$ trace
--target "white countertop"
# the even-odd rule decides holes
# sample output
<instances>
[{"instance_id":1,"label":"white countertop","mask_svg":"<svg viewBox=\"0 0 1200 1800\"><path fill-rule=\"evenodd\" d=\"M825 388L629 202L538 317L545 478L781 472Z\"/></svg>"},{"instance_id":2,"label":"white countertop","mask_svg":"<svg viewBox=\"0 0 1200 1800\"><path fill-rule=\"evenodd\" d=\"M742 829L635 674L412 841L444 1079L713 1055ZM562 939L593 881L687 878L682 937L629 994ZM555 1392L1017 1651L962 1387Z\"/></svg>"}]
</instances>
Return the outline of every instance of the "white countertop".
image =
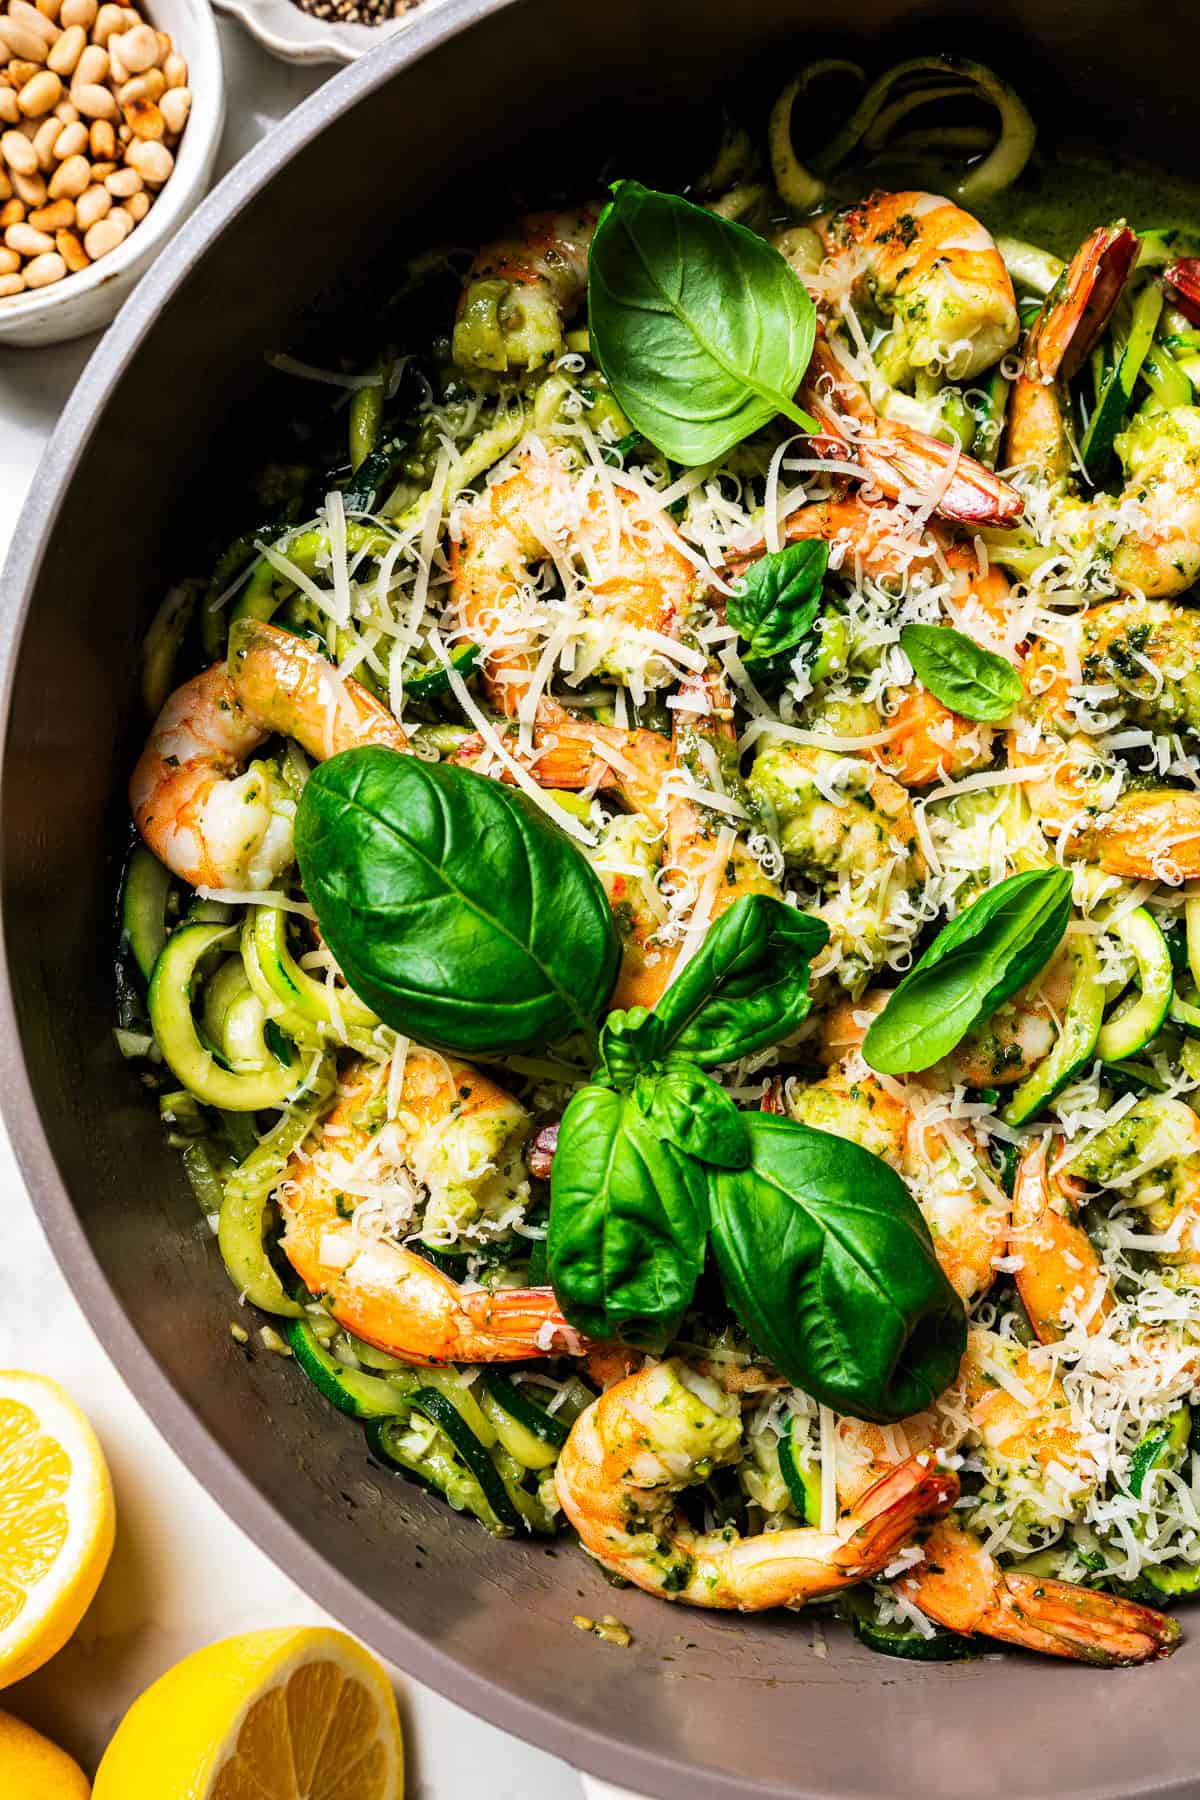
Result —
<instances>
[{"instance_id":1,"label":"white countertop","mask_svg":"<svg viewBox=\"0 0 1200 1800\"><path fill-rule=\"evenodd\" d=\"M244 1629L327 1620L325 1615L228 1520L164 1443L105 1355L59 1272L42 1235L7 1139L0 1128L0 1286L0 1365L33 1369L59 1378L90 1415L113 1467L120 1526L114 1558L99 1595L74 1641L44 1670L0 1695L0 1702L61 1742L91 1769L120 1715L136 1695L169 1665L200 1645ZM408 1733L410 1800L456 1800L470 1792L494 1800L580 1800L580 1777L561 1763L471 1717L433 1691L398 1676L397 1685ZM0 350L0 563L45 442L95 340L36 351ZM290 67L270 59L231 21L220 22L229 88L229 118L218 172L223 172L263 133L332 71Z\"/></svg>"}]
</instances>

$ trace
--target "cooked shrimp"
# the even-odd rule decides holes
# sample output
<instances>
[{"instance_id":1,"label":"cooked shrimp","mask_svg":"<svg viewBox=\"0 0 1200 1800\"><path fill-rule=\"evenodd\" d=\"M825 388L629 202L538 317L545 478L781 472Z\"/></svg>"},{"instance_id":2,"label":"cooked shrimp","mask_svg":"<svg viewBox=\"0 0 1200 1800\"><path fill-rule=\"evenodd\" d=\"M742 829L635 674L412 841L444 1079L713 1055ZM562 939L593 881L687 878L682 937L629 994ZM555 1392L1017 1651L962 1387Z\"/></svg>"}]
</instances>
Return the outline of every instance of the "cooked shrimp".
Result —
<instances>
[{"instance_id":1,"label":"cooked shrimp","mask_svg":"<svg viewBox=\"0 0 1200 1800\"><path fill-rule=\"evenodd\" d=\"M966 1635L981 1635L1029 1650L1106 1667L1137 1665L1172 1654L1182 1638L1179 1623L1167 1615L1133 1601L1055 1579L1002 1568L976 1538L950 1518L938 1521L924 1541L924 1562L897 1583L900 1592L936 1623Z\"/></svg>"},{"instance_id":2,"label":"cooked shrimp","mask_svg":"<svg viewBox=\"0 0 1200 1800\"><path fill-rule=\"evenodd\" d=\"M1082 1184L1049 1168L1046 1144L1040 1141L1023 1154L1015 1180L1007 1253L1020 1261L1013 1277L1031 1325L1041 1343L1057 1342L1071 1325L1081 1324L1090 1335L1099 1330L1113 1309L1108 1280L1095 1249L1077 1214Z\"/></svg>"},{"instance_id":3,"label":"cooked shrimp","mask_svg":"<svg viewBox=\"0 0 1200 1800\"><path fill-rule=\"evenodd\" d=\"M849 297L860 311L882 315L890 330L872 356L884 379L894 387L910 386L915 378L930 376L940 382L970 379L996 363L1017 342L1019 322L1011 279L992 237L977 219L941 195L911 192L875 192L865 201L813 221L827 258L818 275L828 312L835 298Z\"/></svg>"},{"instance_id":4,"label":"cooked shrimp","mask_svg":"<svg viewBox=\"0 0 1200 1800\"><path fill-rule=\"evenodd\" d=\"M557 621L570 615L537 591L536 571L552 563L582 611L573 639L575 675L588 671L644 690L662 687L677 678L662 653L665 640L675 640L692 606L696 578L691 564L670 539L661 515L641 496L614 480L615 510L601 487L570 471L561 455L533 447L525 451L515 471L492 484L465 510L451 554L451 597L462 633L485 646L484 680L492 701L506 716L515 716Z\"/></svg>"},{"instance_id":5,"label":"cooked shrimp","mask_svg":"<svg viewBox=\"0 0 1200 1800\"><path fill-rule=\"evenodd\" d=\"M674 1359L645 1368L610 1387L574 1424L554 1472L558 1498L586 1549L608 1570L661 1597L704 1607L755 1611L777 1606L797 1607L878 1573L916 1529L945 1513L957 1494L956 1480L915 1456L868 1491L829 1533L805 1527L744 1538L731 1529L700 1533L685 1520L676 1500L681 1491L739 1456L741 1432L739 1401Z\"/></svg>"},{"instance_id":6,"label":"cooked shrimp","mask_svg":"<svg viewBox=\"0 0 1200 1800\"><path fill-rule=\"evenodd\" d=\"M318 1141L294 1155L277 1197L286 1228L281 1247L311 1293L321 1296L342 1327L400 1359L425 1366L450 1361L490 1362L578 1352L582 1342L561 1315L551 1288L469 1290L393 1238L367 1229L365 1208L383 1191L393 1195L398 1224L415 1226L412 1216L419 1202L418 1183L428 1191L423 1227L426 1236L441 1234L444 1242L480 1218L499 1220L523 1192L522 1148L530 1126L527 1114L507 1093L470 1066L413 1047L407 1055L395 1119L387 1120L387 1067L361 1064L343 1085L337 1104L323 1122ZM385 1200L377 1223L389 1227Z\"/></svg>"},{"instance_id":7,"label":"cooked shrimp","mask_svg":"<svg viewBox=\"0 0 1200 1800\"><path fill-rule=\"evenodd\" d=\"M267 888L293 860L292 825L294 798L264 763L247 764L254 751L275 733L291 737L318 760L368 742L405 750L407 736L388 710L358 683L341 677L307 641L252 618L235 624L230 631L228 664L216 664L178 688L164 705L130 780L130 801L136 823L147 844L176 875L194 887Z\"/></svg>"},{"instance_id":8,"label":"cooked shrimp","mask_svg":"<svg viewBox=\"0 0 1200 1800\"><path fill-rule=\"evenodd\" d=\"M558 213L542 212L521 217L512 230L480 249L467 275L453 337L453 358L459 365L499 372L537 368L553 360L564 350L564 323L582 299L586 289L588 252L602 203L593 203Z\"/></svg>"},{"instance_id":9,"label":"cooked shrimp","mask_svg":"<svg viewBox=\"0 0 1200 1800\"><path fill-rule=\"evenodd\" d=\"M881 417L827 339L820 332L800 390L800 401L817 420L821 431L809 441L818 454L855 465L863 478L890 499L912 499L945 518L976 524L1009 525L1021 515L1024 502L1016 489L959 448L898 420Z\"/></svg>"},{"instance_id":10,"label":"cooked shrimp","mask_svg":"<svg viewBox=\"0 0 1200 1800\"><path fill-rule=\"evenodd\" d=\"M1102 592L1117 588L1153 598L1183 593L1200 576L1200 408L1190 404L1137 413L1113 445L1127 479L1120 494L1097 493L1086 499L1073 492L1065 379L1080 363L1105 326L1135 260L1137 239L1124 225L1098 229L1083 245L1035 321L1026 340L1023 369L1010 397L1008 455L1010 463L1028 468L1030 487L1041 490L1049 513L1050 547L1069 554L1081 573Z\"/></svg>"}]
</instances>

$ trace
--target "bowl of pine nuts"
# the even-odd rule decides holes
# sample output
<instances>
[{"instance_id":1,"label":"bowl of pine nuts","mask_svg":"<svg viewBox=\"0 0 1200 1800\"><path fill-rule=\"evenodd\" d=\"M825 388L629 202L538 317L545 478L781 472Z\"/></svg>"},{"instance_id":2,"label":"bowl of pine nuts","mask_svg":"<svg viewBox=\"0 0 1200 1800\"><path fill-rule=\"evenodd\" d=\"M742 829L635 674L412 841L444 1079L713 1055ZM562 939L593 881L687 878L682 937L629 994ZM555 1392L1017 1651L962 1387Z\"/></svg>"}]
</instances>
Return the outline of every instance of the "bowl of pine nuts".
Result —
<instances>
[{"instance_id":1,"label":"bowl of pine nuts","mask_svg":"<svg viewBox=\"0 0 1200 1800\"><path fill-rule=\"evenodd\" d=\"M101 0L0 0L0 343L35 346L76 337L108 325L143 271L201 198L209 182L223 124L224 88L218 37L207 0L139 0L135 6Z\"/></svg>"}]
</instances>

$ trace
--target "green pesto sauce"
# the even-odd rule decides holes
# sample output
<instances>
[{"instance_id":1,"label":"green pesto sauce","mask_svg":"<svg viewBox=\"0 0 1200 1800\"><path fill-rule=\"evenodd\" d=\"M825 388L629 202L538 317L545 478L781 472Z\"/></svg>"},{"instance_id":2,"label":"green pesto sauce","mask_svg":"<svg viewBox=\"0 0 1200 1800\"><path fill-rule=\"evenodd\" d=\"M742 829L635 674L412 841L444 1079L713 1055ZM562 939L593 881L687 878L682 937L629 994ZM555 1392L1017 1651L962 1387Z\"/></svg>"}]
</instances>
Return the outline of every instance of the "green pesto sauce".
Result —
<instances>
[{"instance_id":1,"label":"green pesto sauce","mask_svg":"<svg viewBox=\"0 0 1200 1800\"><path fill-rule=\"evenodd\" d=\"M1138 230L1160 227L1185 227L1200 231L1200 185L1186 182L1151 165L1110 161L1099 155L1079 152L1052 156L1035 153L1015 186L969 209L975 211L992 232L1019 237L1067 258L1094 227L1122 217Z\"/></svg>"}]
</instances>

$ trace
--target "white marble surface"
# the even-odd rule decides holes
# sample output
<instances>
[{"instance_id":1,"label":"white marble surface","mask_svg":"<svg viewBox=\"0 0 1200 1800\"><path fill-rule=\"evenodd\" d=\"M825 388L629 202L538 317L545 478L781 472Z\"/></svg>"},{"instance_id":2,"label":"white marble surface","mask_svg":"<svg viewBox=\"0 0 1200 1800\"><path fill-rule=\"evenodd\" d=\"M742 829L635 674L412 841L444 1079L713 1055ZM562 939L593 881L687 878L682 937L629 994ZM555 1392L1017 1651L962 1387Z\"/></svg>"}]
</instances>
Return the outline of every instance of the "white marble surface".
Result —
<instances>
[{"instance_id":1,"label":"white marble surface","mask_svg":"<svg viewBox=\"0 0 1200 1800\"><path fill-rule=\"evenodd\" d=\"M0 1365L35 1369L61 1379L92 1418L112 1465L119 1506L119 1531L113 1562L92 1609L73 1643L43 1671L0 1696L4 1705L50 1733L91 1768L123 1709L158 1673L196 1647L234 1631L324 1619L320 1610L229 1521L165 1445L106 1357L61 1276L41 1233L7 1141L0 1129ZM471 1793L497 1800L580 1800L580 1777L562 1764L470 1717L437 1694L398 1676L397 1687L408 1728L410 1800L450 1800ZM0 350L0 562L47 435L92 346L85 342L38 351ZM286 67L257 50L234 23L221 22L229 85L229 117L219 170L223 170L330 71Z\"/></svg>"}]
</instances>

